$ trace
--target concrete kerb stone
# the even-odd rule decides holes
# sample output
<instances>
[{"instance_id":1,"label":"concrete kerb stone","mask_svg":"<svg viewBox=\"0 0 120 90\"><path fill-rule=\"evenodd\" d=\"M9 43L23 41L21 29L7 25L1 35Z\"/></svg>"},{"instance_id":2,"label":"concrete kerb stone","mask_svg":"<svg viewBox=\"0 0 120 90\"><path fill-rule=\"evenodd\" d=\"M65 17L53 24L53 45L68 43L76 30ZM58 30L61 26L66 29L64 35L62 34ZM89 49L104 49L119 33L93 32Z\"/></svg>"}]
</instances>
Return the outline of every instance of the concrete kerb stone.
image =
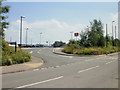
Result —
<instances>
[{"instance_id":1,"label":"concrete kerb stone","mask_svg":"<svg viewBox=\"0 0 120 90\"><path fill-rule=\"evenodd\" d=\"M13 73L26 71L38 68L39 67L42 65L43 65L44 61L42 59L35 58L38 59L38 60L33 60L33 58L36 59L34 58L36 57L32 57L32 61L31 62L27 62L22 64L17 64L9 66L1 66L2 68L2 74L4 74Z\"/></svg>"}]
</instances>

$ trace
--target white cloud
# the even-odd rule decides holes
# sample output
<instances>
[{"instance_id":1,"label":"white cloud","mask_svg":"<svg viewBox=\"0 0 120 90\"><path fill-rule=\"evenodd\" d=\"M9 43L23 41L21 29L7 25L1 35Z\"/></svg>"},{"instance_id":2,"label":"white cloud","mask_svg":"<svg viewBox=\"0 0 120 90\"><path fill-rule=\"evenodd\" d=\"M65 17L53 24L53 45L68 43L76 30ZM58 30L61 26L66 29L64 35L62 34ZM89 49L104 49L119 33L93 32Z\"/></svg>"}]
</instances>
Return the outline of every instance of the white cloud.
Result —
<instances>
[{"instance_id":1,"label":"white cloud","mask_svg":"<svg viewBox=\"0 0 120 90\"><path fill-rule=\"evenodd\" d=\"M31 38L32 40L32 42L35 43L39 43L40 39L40 32L44 33L42 35L42 43L46 43L44 42L49 41L52 43L57 40L62 41L68 42L68 41L71 37L70 33L71 31L76 32L81 32L85 27L86 29L86 25L79 24L71 25L68 24L64 22L61 22L55 19L50 19L52 20L41 21L29 22L23 21L23 43L25 43L26 29L25 31L26 27L29 27L28 35L29 41L28 39L28 43L31 43ZM7 30L5 31L6 35L6 40L8 40L9 42L11 36L12 38L12 40L15 41L19 42L19 34L20 28L19 30L20 26L20 20L16 20L16 21L11 22L9 30Z\"/></svg>"},{"instance_id":2,"label":"white cloud","mask_svg":"<svg viewBox=\"0 0 120 90\"><path fill-rule=\"evenodd\" d=\"M31 22L23 21L23 43L25 43L26 32L26 28L29 27L28 36L28 43L31 43L31 38L33 43L39 43L40 41L40 32L44 33L42 35L42 43L46 43L44 42L49 41L52 43L55 41L59 40L63 41L68 42L68 41L71 37L70 31L71 33L71 31L75 32L79 32L79 33L84 30L87 30L85 29L87 25L80 24L80 23L78 24L70 25L65 22L61 22L55 19L49 19L51 20L37 21ZM10 24L9 29L5 31L6 36L6 40L9 41L11 36L12 38L12 40L15 41L19 42L20 20L15 20L17 21L10 22ZM104 33L106 33L105 30L106 32L105 28L106 30L105 24L109 25L108 26L108 34L111 35L112 31L112 23L113 19L115 21L114 26L116 25L117 29L117 33L118 31L118 13L113 13L115 14L108 14L110 15L106 18L109 18L105 21L103 21L104 23ZM117 36L118 38L118 35Z\"/></svg>"}]
</instances>

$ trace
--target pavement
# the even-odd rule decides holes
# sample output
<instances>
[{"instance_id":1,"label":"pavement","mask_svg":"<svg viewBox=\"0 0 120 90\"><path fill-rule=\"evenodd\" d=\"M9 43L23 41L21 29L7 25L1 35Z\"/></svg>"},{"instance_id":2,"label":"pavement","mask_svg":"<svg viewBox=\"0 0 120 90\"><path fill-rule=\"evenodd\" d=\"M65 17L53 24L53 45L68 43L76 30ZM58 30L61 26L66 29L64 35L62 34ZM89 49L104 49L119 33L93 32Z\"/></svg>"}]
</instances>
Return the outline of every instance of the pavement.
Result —
<instances>
[{"instance_id":1,"label":"pavement","mask_svg":"<svg viewBox=\"0 0 120 90\"><path fill-rule=\"evenodd\" d=\"M5 88L10 88L14 89L23 88L118 88L118 65L119 62L117 54L105 56L70 56L55 54L53 52L53 48L36 48L32 49L28 49L25 51L30 52L31 52L32 56L33 56L37 58L42 58L44 62L45 63L41 66L35 69L26 71L24 72L13 73L3 74L2 77L2 87Z\"/></svg>"},{"instance_id":2,"label":"pavement","mask_svg":"<svg viewBox=\"0 0 120 90\"><path fill-rule=\"evenodd\" d=\"M43 64L43 60L39 58L33 57L31 58L33 59L29 62L28 62L21 64L17 64L9 66L1 66L0 68L2 68L2 74L6 74L10 73L21 72L29 70L34 69L41 66Z\"/></svg>"}]
</instances>

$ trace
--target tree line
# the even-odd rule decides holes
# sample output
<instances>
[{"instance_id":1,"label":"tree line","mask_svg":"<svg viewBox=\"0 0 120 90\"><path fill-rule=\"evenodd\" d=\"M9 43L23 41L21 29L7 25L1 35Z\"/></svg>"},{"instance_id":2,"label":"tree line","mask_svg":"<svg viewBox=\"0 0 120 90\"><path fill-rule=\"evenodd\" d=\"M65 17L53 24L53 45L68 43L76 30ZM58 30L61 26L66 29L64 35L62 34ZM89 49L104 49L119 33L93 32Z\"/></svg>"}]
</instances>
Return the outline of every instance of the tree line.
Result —
<instances>
[{"instance_id":1,"label":"tree line","mask_svg":"<svg viewBox=\"0 0 120 90\"><path fill-rule=\"evenodd\" d=\"M104 47L115 46L119 46L120 44L120 40L116 38L114 40L113 36L109 36L108 34L104 36L103 26L103 22L102 24L101 20L94 19L93 22L90 22L90 26L91 26L89 31L89 27L85 32L82 31L80 35L80 40L76 41L75 40L70 40L69 44L76 44L76 42L81 46L86 47Z\"/></svg>"}]
</instances>

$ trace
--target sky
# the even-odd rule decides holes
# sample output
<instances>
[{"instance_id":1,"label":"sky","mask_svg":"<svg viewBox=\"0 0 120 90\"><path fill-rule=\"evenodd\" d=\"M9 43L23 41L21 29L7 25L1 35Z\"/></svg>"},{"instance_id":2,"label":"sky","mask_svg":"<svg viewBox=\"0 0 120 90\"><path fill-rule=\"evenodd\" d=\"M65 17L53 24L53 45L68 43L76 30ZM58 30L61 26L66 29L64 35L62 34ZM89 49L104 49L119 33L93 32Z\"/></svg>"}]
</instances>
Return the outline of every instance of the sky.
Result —
<instances>
[{"instance_id":1,"label":"sky","mask_svg":"<svg viewBox=\"0 0 120 90\"><path fill-rule=\"evenodd\" d=\"M95 19L99 20L99 19L103 22L104 30L104 35L105 33L105 24L108 24L108 34L111 35L112 29L112 21L115 20L114 26L116 25L117 27L118 15L118 3L116 2L5 2L2 4L7 5L11 6L10 11L7 15L10 17L6 20L10 22L9 28L5 31L5 37L6 41L17 41L19 44L20 26L20 16L24 16L27 18L23 18L23 36L22 40L24 44L25 42L26 34L26 30L27 26L29 28L28 33L28 43L31 44L31 43L34 44L40 43L40 34L42 31L41 38L41 43L46 44L47 44L46 41L48 41L51 43L53 43L55 41L62 41L67 42L71 39L71 35L70 31L71 32L77 33L76 32L80 33L83 31L87 30L87 26L90 26L90 22L94 20ZM76 37L72 36L73 39Z\"/></svg>"}]
</instances>

